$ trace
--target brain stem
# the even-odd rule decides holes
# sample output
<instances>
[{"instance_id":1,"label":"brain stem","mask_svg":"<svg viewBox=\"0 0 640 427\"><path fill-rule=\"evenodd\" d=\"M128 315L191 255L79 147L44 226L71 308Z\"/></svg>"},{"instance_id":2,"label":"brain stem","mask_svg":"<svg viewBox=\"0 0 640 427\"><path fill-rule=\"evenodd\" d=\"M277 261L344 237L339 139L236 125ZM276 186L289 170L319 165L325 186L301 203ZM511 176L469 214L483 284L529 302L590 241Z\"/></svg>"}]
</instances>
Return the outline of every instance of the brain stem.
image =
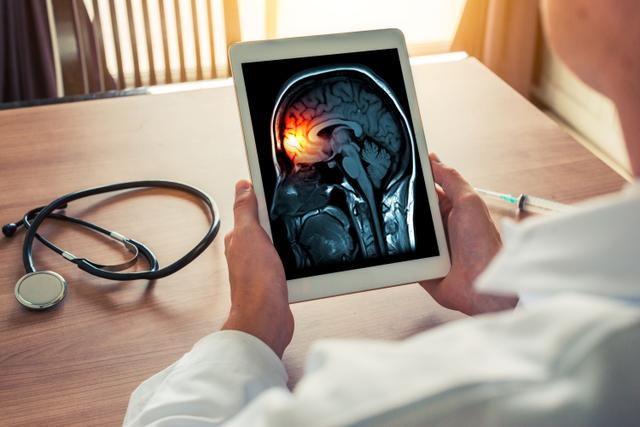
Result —
<instances>
[{"instance_id":1,"label":"brain stem","mask_svg":"<svg viewBox=\"0 0 640 427\"><path fill-rule=\"evenodd\" d=\"M335 131L332 140L332 146L336 153L342 154L342 166L346 174L357 182L364 194L373 220L375 233L377 237L379 252L381 256L386 254L385 240L376 206L372 185L366 173L358 152L358 146L351 141L350 137L345 138L349 133L339 128Z\"/></svg>"}]
</instances>

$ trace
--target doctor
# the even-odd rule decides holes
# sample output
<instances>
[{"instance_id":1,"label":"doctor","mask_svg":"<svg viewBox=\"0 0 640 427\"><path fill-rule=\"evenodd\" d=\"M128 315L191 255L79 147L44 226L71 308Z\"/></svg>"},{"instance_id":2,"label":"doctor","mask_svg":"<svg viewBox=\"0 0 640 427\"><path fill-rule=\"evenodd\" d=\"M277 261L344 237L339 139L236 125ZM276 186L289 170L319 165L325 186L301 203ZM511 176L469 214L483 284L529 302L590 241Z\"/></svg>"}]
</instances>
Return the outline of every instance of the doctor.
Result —
<instances>
[{"instance_id":1,"label":"doctor","mask_svg":"<svg viewBox=\"0 0 640 427\"><path fill-rule=\"evenodd\" d=\"M612 198L592 202L576 212L552 218L533 219L506 229L501 237L490 218L486 206L461 175L432 155L433 174L441 187L440 198L452 254L452 270L445 279L421 284L440 304L472 315L498 311L503 312L452 322L400 342L337 340L317 342L309 353L306 374L292 393L286 386L287 376L280 359L292 337L294 322L288 303L284 272L276 251L258 222L256 198L248 181L236 185L235 227L225 239L231 289L231 310L222 330L205 337L177 362L141 384L132 394L124 423L128 426L323 426L327 425L406 426L640 426L640 186L637 182ZM580 77L616 102L635 176L640 177L640 3L635 0L549 0L545 2L545 25L554 48ZM514 311L516 293L524 299Z\"/></svg>"}]
</instances>

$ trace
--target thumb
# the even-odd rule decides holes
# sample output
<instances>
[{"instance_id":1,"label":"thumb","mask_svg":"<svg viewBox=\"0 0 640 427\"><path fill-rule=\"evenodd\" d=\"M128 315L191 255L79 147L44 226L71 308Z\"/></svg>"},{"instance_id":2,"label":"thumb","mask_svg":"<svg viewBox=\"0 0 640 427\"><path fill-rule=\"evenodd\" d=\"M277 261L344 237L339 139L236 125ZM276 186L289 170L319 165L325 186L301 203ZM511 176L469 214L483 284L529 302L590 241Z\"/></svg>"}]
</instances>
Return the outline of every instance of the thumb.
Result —
<instances>
[{"instance_id":1,"label":"thumb","mask_svg":"<svg viewBox=\"0 0 640 427\"><path fill-rule=\"evenodd\" d=\"M241 180L236 183L235 190L234 215L234 227L236 227L258 223L258 212L256 195L250 182L245 180Z\"/></svg>"},{"instance_id":2,"label":"thumb","mask_svg":"<svg viewBox=\"0 0 640 427\"><path fill-rule=\"evenodd\" d=\"M457 170L441 162L437 156L433 152L430 156L431 160L431 164L435 182L441 186L449 199L453 201L458 199L467 194L475 192L471 186Z\"/></svg>"}]
</instances>

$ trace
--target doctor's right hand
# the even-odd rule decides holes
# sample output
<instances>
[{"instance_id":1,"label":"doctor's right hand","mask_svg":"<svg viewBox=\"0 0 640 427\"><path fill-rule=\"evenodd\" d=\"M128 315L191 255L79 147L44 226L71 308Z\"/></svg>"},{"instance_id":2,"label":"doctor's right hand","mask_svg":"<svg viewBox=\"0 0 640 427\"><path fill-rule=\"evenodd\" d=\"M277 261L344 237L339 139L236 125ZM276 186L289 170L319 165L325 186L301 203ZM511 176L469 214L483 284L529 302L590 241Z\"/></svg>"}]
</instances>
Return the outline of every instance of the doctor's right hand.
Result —
<instances>
[{"instance_id":1,"label":"doctor's right hand","mask_svg":"<svg viewBox=\"0 0 640 427\"><path fill-rule=\"evenodd\" d=\"M517 298L481 294L474 289L473 283L489 264L502 246L500 235L490 216L487 206L469 183L454 169L442 163L435 153L431 153L430 156L433 173L437 186L440 208L447 237L451 258L451 270L445 278L419 282L421 286L442 306L471 315L514 308L517 303Z\"/></svg>"},{"instance_id":2,"label":"doctor's right hand","mask_svg":"<svg viewBox=\"0 0 640 427\"><path fill-rule=\"evenodd\" d=\"M289 306L286 280L283 265L271 241L259 222L256 196L252 186L248 181L241 180L236 184L234 210L234 227L225 237L225 255L227 259L231 292L231 308L229 316L222 330L240 330L263 340L280 358L292 338L294 327L293 316Z\"/></svg>"}]
</instances>

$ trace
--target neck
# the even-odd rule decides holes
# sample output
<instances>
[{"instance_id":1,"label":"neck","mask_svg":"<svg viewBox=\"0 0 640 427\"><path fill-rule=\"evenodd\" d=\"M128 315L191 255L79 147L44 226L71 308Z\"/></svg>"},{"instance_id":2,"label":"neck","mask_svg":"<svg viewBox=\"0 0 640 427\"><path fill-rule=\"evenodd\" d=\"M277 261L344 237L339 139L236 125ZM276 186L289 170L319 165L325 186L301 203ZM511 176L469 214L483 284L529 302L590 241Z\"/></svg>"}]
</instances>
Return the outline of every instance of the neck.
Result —
<instances>
[{"instance_id":1,"label":"neck","mask_svg":"<svg viewBox=\"0 0 640 427\"><path fill-rule=\"evenodd\" d=\"M630 160L632 172L636 178L640 178L640 104L637 97L633 100L628 100L626 102L616 102L627 149Z\"/></svg>"},{"instance_id":2,"label":"neck","mask_svg":"<svg viewBox=\"0 0 640 427\"><path fill-rule=\"evenodd\" d=\"M626 87L615 90L610 93L612 99L616 105L622 128L633 175L640 179L640 86L637 86L635 80L631 85L627 84Z\"/></svg>"}]
</instances>

